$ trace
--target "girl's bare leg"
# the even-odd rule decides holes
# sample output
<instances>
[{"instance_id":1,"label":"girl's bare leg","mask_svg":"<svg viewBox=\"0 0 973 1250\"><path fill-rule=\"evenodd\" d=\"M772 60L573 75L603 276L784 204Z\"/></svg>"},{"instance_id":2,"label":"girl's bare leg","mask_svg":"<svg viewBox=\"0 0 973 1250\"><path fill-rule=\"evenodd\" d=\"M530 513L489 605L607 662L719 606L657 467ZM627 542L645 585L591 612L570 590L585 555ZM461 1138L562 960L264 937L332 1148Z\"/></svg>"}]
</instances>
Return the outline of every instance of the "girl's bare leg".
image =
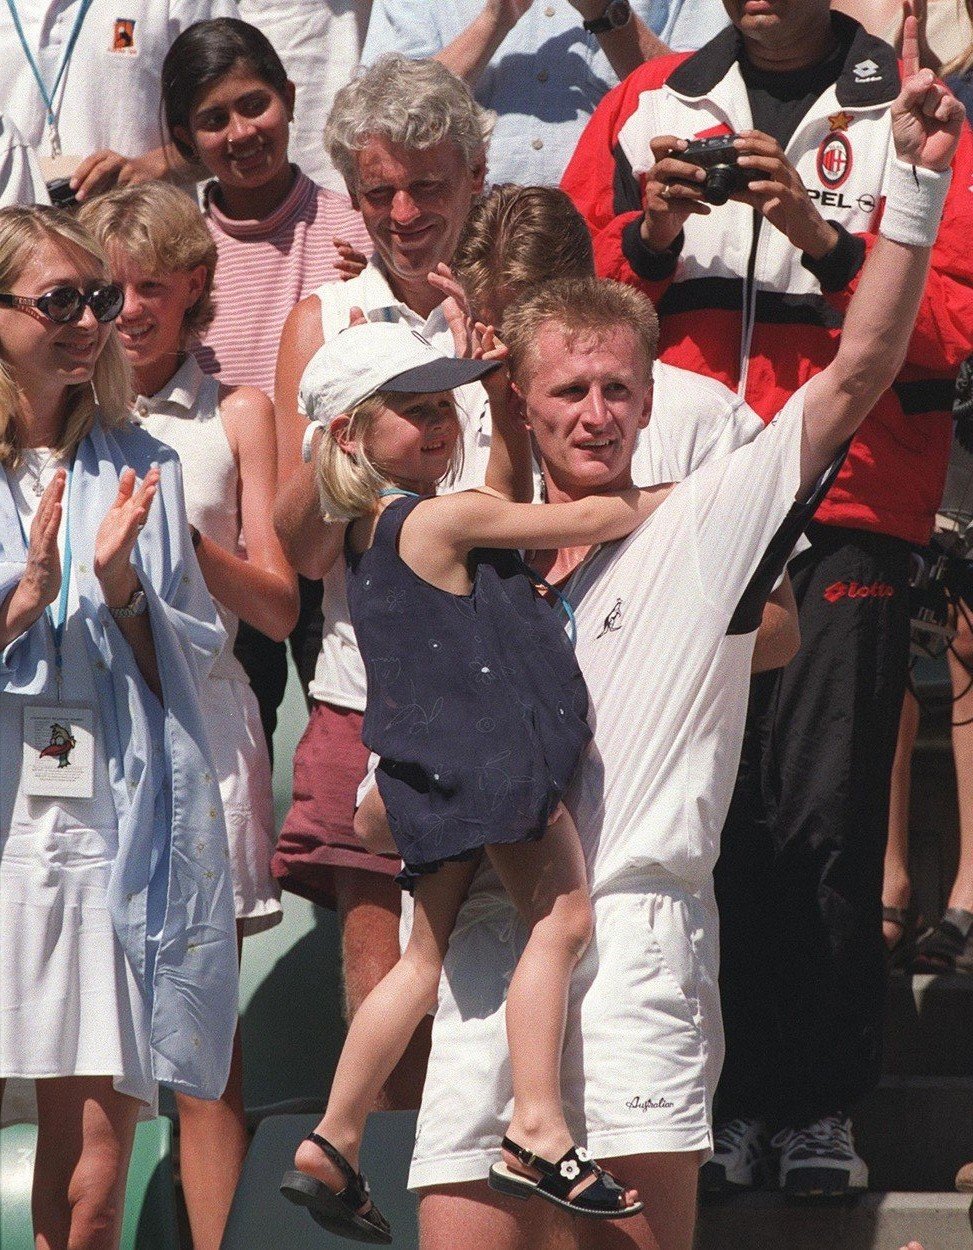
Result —
<instances>
[{"instance_id":1,"label":"girl's bare leg","mask_svg":"<svg viewBox=\"0 0 973 1250\"><path fill-rule=\"evenodd\" d=\"M384 1083L405 1050L419 1022L436 1005L440 975L446 948L459 910L467 894L476 862L447 862L438 871L420 879L416 886L414 920L409 942L400 960L371 992L353 1017L334 1077L325 1114L316 1128L357 1170L361 1139L367 1115ZM315 1144L305 1141L297 1149L294 1166L338 1191L344 1188L345 1179Z\"/></svg>"},{"instance_id":2,"label":"girl's bare leg","mask_svg":"<svg viewBox=\"0 0 973 1250\"><path fill-rule=\"evenodd\" d=\"M574 1144L563 1114L560 1083L561 1058L570 977L591 936L593 921L583 854L574 821L562 806L542 838L535 842L491 846L486 849L511 899L530 928L530 936L513 975L507 995L506 1020L514 1099L513 1117L508 1132L511 1139L545 1159L556 1161ZM507 1157L508 1165L522 1169L515 1159Z\"/></svg>"},{"instance_id":3,"label":"girl's bare leg","mask_svg":"<svg viewBox=\"0 0 973 1250\"><path fill-rule=\"evenodd\" d=\"M126 1179L140 1102L115 1090L111 1076L42 1078L36 1081L39 1126L32 1194L32 1216L37 1250L117 1250L121 1232Z\"/></svg>"},{"instance_id":4,"label":"girl's bare leg","mask_svg":"<svg viewBox=\"0 0 973 1250\"><path fill-rule=\"evenodd\" d=\"M882 900L883 905L903 909L909 906L911 894L908 860L909 852L909 814L911 790L911 769L912 757L919 726L920 710L915 696L907 689L904 697L891 779L888 836L885 855ZM883 921L883 933L887 948L893 948L903 937L902 925L889 921Z\"/></svg>"},{"instance_id":5,"label":"girl's bare leg","mask_svg":"<svg viewBox=\"0 0 973 1250\"><path fill-rule=\"evenodd\" d=\"M230 1209L248 1146L243 1093L243 1070L239 1023L234 1036L231 1065L226 1088L219 1100L204 1100L180 1093L175 1094L180 1126L180 1172L195 1250L219 1250ZM238 960L242 951L242 925L237 921Z\"/></svg>"}]
</instances>

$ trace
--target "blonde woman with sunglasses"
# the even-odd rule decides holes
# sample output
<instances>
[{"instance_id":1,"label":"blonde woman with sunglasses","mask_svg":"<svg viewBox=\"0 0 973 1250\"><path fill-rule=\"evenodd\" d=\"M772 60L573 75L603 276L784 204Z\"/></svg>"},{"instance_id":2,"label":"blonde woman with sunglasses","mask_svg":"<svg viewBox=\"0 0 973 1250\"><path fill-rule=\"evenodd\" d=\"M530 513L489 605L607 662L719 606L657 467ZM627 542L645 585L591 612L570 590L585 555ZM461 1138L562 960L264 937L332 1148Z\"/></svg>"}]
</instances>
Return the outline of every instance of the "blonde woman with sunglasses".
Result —
<instances>
[{"instance_id":1,"label":"blonde woman with sunglasses","mask_svg":"<svg viewBox=\"0 0 973 1250\"><path fill-rule=\"evenodd\" d=\"M52 209L0 210L0 758L0 1002L0 1094L8 1076L35 1080L39 1122L32 1208L36 1244L44 1250L116 1250L120 1234L126 1172L137 1118L154 1114L159 1080L201 1097L217 1098L226 1084L236 1012L236 959L233 902L222 813L199 710L198 689L225 638L192 550L177 457L129 421L130 372L112 324L124 302L97 244L69 217Z\"/></svg>"}]
</instances>

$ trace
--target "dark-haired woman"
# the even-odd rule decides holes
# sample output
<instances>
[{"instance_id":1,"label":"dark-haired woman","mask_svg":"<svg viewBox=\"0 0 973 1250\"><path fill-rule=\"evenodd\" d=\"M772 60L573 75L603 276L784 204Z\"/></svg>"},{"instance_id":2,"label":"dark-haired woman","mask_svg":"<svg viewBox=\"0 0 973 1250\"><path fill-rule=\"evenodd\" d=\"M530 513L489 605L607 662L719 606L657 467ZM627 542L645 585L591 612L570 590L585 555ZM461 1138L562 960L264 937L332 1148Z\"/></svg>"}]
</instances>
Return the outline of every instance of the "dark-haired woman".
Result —
<instances>
[{"instance_id":1,"label":"dark-haired woman","mask_svg":"<svg viewBox=\"0 0 973 1250\"><path fill-rule=\"evenodd\" d=\"M288 160L289 129L293 115L294 87L272 45L258 29L237 19L221 18L193 24L173 42L162 69L162 104L170 134L182 155L198 159L214 177L205 190L206 220L218 250L214 317L196 354L204 370L234 385L252 384L273 398L276 357L283 323L293 306L323 283L341 277L336 238L370 253L371 245L359 215L348 199L314 183ZM237 653L246 668L258 700L269 747L286 679L283 645L269 642L244 623L238 636ZM319 612L321 591L302 583L302 620L297 635L307 632L306 618ZM302 666L300 642L294 644L305 687L311 675L321 639L310 639L308 664Z\"/></svg>"}]
</instances>

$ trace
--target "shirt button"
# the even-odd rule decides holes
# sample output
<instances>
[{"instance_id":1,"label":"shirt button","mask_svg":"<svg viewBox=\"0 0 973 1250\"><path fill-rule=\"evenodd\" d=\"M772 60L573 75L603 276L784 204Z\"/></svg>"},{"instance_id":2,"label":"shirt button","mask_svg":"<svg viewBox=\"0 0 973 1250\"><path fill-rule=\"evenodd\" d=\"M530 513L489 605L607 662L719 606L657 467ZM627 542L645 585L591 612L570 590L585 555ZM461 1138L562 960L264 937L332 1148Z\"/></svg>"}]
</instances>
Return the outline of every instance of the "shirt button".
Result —
<instances>
[{"instance_id":1,"label":"shirt button","mask_svg":"<svg viewBox=\"0 0 973 1250\"><path fill-rule=\"evenodd\" d=\"M548 5L544 11L546 16L550 18L554 16L556 11L554 5Z\"/></svg>"},{"instance_id":2,"label":"shirt button","mask_svg":"<svg viewBox=\"0 0 973 1250\"><path fill-rule=\"evenodd\" d=\"M546 83L549 78L549 74L547 70L543 70L538 73L537 78L540 83Z\"/></svg>"},{"instance_id":3,"label":"shirt button","mask_svg":"<svg viewBox=\"0 0 973 1250\"><path fill-rule=\"evenodd\" d=\"M538 150L542 149L544 145L543 140L539 138L535 138L532 142L531 146L534 150Z\"/></svg>"}]
</instances>

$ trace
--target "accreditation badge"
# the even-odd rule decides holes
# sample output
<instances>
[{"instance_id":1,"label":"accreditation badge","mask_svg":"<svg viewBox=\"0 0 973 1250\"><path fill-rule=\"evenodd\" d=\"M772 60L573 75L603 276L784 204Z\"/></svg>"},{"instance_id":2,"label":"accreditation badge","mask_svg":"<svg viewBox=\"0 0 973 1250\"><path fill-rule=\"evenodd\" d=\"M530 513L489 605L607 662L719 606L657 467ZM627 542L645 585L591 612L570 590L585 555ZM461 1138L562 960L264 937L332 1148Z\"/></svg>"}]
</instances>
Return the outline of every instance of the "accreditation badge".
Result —
<instances>
[{"instance_id":1,"label":"accreditation badge","mask_svg":"<svg viewBox=\"0 0 973 1250\"><path fill-rule=\"evenodd\" d=\"M62 705L52 706L28 705L24 707L22 785L27 796L39 797L92 798L94 771L94 711L91 707Z\"/></svg>"}]
</instances>

